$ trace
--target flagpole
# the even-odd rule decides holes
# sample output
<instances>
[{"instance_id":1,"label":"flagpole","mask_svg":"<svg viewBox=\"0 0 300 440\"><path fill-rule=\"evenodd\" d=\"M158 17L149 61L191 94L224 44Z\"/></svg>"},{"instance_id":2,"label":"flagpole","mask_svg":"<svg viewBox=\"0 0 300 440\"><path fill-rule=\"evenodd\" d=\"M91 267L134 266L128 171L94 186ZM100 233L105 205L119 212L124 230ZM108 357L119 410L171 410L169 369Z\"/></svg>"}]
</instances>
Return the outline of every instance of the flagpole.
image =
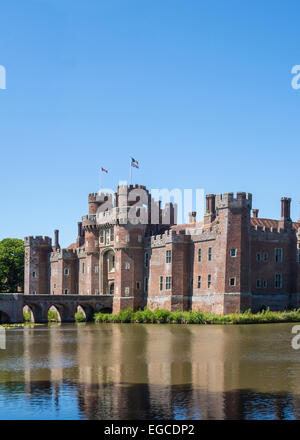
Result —
<instances>
[{"instance_id":1,"label":"flagpole","mask_svg":"<svg viewBox=\"0 0 300 440\"><path fill-rule=\"evenodd\" d=\"M132 164L130 160L130 185L132 185Z\"/></svg>"},{"instance_id":2,"label":"flagpole","mask_svg":"<svg viewBox=\"0 0 300 440\"><path fill-rule=\"evenodd\" d=\"M100 183L99 194L100 194L102 186L102 167L100 170Z\"/></svg>"}]
</instances>

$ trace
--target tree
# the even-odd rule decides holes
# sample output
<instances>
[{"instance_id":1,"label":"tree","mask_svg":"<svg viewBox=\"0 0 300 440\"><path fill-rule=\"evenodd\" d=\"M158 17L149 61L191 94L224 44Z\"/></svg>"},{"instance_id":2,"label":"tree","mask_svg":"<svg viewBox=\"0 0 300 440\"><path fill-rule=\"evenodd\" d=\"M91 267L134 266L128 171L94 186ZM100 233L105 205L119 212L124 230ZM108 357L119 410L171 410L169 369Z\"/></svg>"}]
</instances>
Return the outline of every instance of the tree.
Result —
<instances>
[{"instance_id":1,"label":"tree","mask_svg":"<svg viewBox=\"0 0 300 440\"><path fill-rule=\"evenodd\" d=\"M0 292L17 292L18 288L21 288L23 292L24 276L24 244L23 240L7 238L0 241Z\"/></svg>"}]
</instances>

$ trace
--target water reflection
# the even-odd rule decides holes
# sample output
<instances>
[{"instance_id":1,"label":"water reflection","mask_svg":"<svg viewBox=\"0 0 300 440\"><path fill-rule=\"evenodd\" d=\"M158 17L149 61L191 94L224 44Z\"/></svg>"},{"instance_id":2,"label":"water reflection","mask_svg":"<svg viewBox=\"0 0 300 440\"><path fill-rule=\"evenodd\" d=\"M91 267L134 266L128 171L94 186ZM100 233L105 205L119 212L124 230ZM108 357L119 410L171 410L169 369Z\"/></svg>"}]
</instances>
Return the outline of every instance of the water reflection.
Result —
<instances>
[{"instance_id":1,"label":"water reflection","mask_svg":"<svg viewBox=\"0 0 300 440\"><path fill-rule=\"evenodd\" d=\"M299 353L291 348L291 324L247 326L216 326L87 324L79 325L62 325L7 331L7 350L0 351L0 418L23 418L148 419L278 419L299 418L300 372Z\"/></svg>"}]
</instances>

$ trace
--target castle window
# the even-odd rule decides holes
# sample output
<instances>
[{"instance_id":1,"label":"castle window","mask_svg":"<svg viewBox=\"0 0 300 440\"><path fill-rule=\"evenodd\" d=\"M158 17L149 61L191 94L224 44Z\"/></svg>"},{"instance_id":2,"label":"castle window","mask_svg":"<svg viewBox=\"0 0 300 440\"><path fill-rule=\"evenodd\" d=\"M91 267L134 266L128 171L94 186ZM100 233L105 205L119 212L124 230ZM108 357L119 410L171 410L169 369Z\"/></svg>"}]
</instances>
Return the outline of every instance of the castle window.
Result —
<instances>
[{"instance_id":1,"label":"castle window","mask_svg":"<svg viewBox=\"0 0 300 440\"><path fill-rule=\"evenodd\" d=\"M110 241L114 241L114 230L112 227L110 230Z\"/></svg>"},{"instance_id":2,"label":"castle window","mask_svg":"<svg viewBox=\"0 0 300 440\"><path fill-rule=\"evenodd\" d=\"M167 276L166 279L166 290L171 290L171 286L172 278L171 276Z\"/></svg>"},{"instance_id":3,"label":"castle window","mask_svg":"<svg viewBox=\"0 0 300 440\"><path fill-rule=\"evenodd\" d=\"M100 230L100 243L104 243L104 230L102 230L104 229Z\"/></svg>"},{"instance_id":4,"label":"castle window","mask_svg":"<svg viewBox=\"0 0 300 440\"><path fill-rule=\"evenodd\" d=\"M97 246L98 248L98 241L95 240L94 244L96 248Z\"/></svg>"},{"instance_id":5,"label":"castle window","mask_svg":"<svg viewBox=\"0 0 300 440\"><path fill-rule=\"evenodd\" d=\"M95 295L98 295L99 292L98 289L95 289Z\"/></svg>"},{"instance_id":6,"label":"castle window","mask_svg":"<svg viewBox=\"0 0 300 440\"><path fill-rule=\"evenodd\" d=\"M208 261L211 261L212 259L212 249L210 246L208 249Z\"/></svg>"},{"instance_id":7,"label":"castle window","mask_svg":"<svg viewBox=\"0 0 300 440\"><path fill-rule=\"evenodd\" d=\"M67 295L68 293L68 289L64 289L64 294Z\"/></svg>"},{"instance_id":8,"label":"castle window","mask_svg":"<svg viewBox=\"0 0 300 440\"><path fill-rule=\"evenodd\" d=\"M36 271L32 272L32 277L35 278L36 278L36 272L34 272Z\"/></svg>"},{"instance_id":9,"label":"castle window","mask_svg":"<svg viewBox=\"0 0 300 440\"><path fill-rule=\"evenodd\" d=\"M82 263L82 274L86 273L85 272L85 265L86 264Z\"/></svg>"},{"instance_id":10,"label":"castle window","mask_svg":"<svg viewBox=\"0 0 300 440\"><path fill-rule=\"evenodd\" d=\"M237 278L233 277L229 279L229 285L231 286L235 286L236 284L236 279Z\"/></svg>"},{"instance_id":11,"label":"castle window","mask_svg":"<svg viewBox=\"0 0 300 440\"><path fill-rule=\"evenodd\" d=\"M268 282L267 284L267 280L263 280L263 288L267 288Z\"/></svg>"},{"instance_id":12,"label":"castle window","mask_svg":"<svg viewBox=\"0 0 300 440\"><path fill-rule=\"evenodd\" d=\"M140 287L140 283L141 285L140 281L137 281L136 284L136 289L138 289L139 291Z\"/></svg>"},{"instance_id":13,"label":"castle window","mask_svg":"<svg viewBox=\"0 0 300 440\"><path fill-rule=\"evenodd\" d=\"M207 283L207 287L210 288L211 286L211 274L208 274Z\"/></svg>"},{"instance_id":14,"label":"castle window","mask_svg":"<svg viewBox=\"0 0 300 440\"><path fill-rule=\"evenodd\" d=\"M95 266L94 267L94 272L97 273L99 272L99 266L97 265Z\"/></svg>"},{"instance_id":15,"label":"castle window","mask_svg":"<svg viewBox=\"0 0 300 440\"><path fill-rule=\"evenodd\" d=\"M163 289L163 276L160 276L159 289L161 292Z\"/></svg>"},{"instance_id":16,"label":"castle window","mask_svg":"<svg viewBox=\"0 0 300 440\"><path fill-rule=\"evenodd\" d=\"M56 289L56 284L55 285L54 283L53 288Z\"/></svg>"},{"instance_id":17,"label":"castle window","mask_svg":"<svg viewBox=\"0 0 300 440\"><path fill-rule=\"evenodd\" d=\"M171 263L171 250L167 250L166 253L166 263Z\"/></svg>"},{"instance_id":18,"label":"castle window","mask_svg":"<svg viewBox=\"0 0 300 440\"><path fill-rule=\"evenodd\" d=\"M201 287L201 277L199 274L197 281L197 288L200 289Z\"/></svg>"},{"instance_id":19,"label":"castle window","mask_svg":"<svg viewBox=\"0 0 300 440\"><path fill-rule=\"evenodd\" d=\"M280 289L282 288L282 274L275 274L275 288Z\"/></svg>"},{"instance_id":20,"label":"castle window","mask_svg":"<svg viewBox=\"0 0 300 440\"><path fill-rule=\"evenodd\" d=\"M128 233L125 238L125 239L128 244L130 240L130 236Z\"/></svg>"},{"instance_id":21,"label":"castle window","mask_svg":"<svg viewBox=\"0 0 300 440\"><path fill-rule=\"evenodd\" d=\"M199 248L198 251L198 262L201 262L202 252L201 248Z\"/></svg>"},{"instance_id":22,"label":"castle window","mask_svg":"<svg viewBox=\"0 0 300 440\"><path fill-rule=\"evenodd\" d=\"M259 262L261 261L261 254L260 253L256 253L256 261Z\"/></svg>"},{"instance_id":23,"label":"castle window","mask_svg":"<svg viewBox=\"0 0 300 440\"><path fill-rule=\"evenodd\" d=\"M281 263L282 261L282 248L275 248L275 260L277 263Z\"/></svg>"},{"instance_id":24,"label":"castle window","mask_svg":"<svg viewBox=\"0 0 300 440\"><path fill-rule=\"evenodd\" d=\"M146 276L144 279L144 292L147 293L148 291L148 279Z\"/></svg>"},{"instance_id":25,"label":"castle window","mask_svg":"<svg viewBox=\"0 0 300 440\"><path fill-rule=\"evenodd\" d=\"M85 244L85 245L87 249L89 244L87 240Z\"/></svg>"},{"instance_id":26,"label":"castle window","mask_svg":"<svg viewBox=\"0 0 300 440\"><path fill-rule=\"evenodd\" d=\"M194 277L190 276L189 281L190 288L193 288L193 278Z\"/></svg>"},{"instance_id":27,"label":"castle window","mask_svg":"<svg viewBox=\"0 0 300 440\"><path fill-rule=\"evenodd\" d=\"M129 262L125 262L125 269L128 270L130 269L130 263Z\"/></svg>"},{"instance_id":28,"label":"castle window","mask_svg":"<svg viewBox=\"0 0 300 440\"><path fill-rule=\"evenodd\" d=\"M268 261L268 253L265 252L263 255L263 261L266 262Z\"/></svg>"},{"instance_id":29,"label":"castle window","mask_svg":"<svg viewBox=\"0 0 300 440\"><path fill-rule=\"evenodd\" d=\"M148 267L149 263L149 254L146 252L144 255L144 263L145 267Z\"/></svg>"},{"instance_id":30,"label":"castle window","mask_svg":"<svg viewBox=\"0 0 300 440\"><path fill-rule=\"evenodd\" d=\"M36 295L36 291L34 291L30 292L34 295Z\"/></svg>"},{"instance_id":31,"label":"castle window","mask_svg":"<svg viewBox=\"0 0 300 440\"><path fill-rule=\"evenodd\" d=\"M142 240L142 236L140 235L138 235L138 242L140 242L141 244Z\"/></svg>"},{"instance_id":32,"label":"castle window","mask_svg":"<svg viewBox=\"0 0 300 440\"><path fill-rule=\"evenodd\" d=\"M236 248L232 248L230 251L230 256L232 257L236 257L237 253L237 249Z\"/></svg>"},{"instance_id":33,"label":"castle window","mask_svg":"<svg viewBox=\"0 0 300 440\"><path fill-rule=\"evenodd\" d=\"M66 268L64 270L64 275L68 276L69 274L69 270L70 269Z\"/></svg>"},{"instance_id":34,"label":"castle window","mask_svg":"<svg viewBox=\"0 0 300 440\"><path fill-rule=\"evenodd\" d=\"M261 288L261 281L262 280L258 279L256 281L256 288Z\"/></svg>"}]
</instances>

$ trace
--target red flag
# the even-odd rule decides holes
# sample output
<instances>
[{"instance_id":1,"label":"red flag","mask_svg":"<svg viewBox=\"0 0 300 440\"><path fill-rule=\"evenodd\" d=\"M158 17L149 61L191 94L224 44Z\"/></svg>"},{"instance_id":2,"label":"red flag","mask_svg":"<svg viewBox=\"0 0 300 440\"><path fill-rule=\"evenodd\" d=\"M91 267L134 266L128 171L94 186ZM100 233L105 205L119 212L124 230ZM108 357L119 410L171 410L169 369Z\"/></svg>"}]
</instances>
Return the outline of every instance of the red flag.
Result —
<instances>
[{"instance_id":1,"label":"red flag","mask_svg":"<svg viewBox=\"0 0 300 440\"><path fill-rule=\"evenodd\" d=\"M106 172L104 173L108 173L108 170L107 170L102 167L101 166L101 171Z\"/></svg>"}]
</instances>

